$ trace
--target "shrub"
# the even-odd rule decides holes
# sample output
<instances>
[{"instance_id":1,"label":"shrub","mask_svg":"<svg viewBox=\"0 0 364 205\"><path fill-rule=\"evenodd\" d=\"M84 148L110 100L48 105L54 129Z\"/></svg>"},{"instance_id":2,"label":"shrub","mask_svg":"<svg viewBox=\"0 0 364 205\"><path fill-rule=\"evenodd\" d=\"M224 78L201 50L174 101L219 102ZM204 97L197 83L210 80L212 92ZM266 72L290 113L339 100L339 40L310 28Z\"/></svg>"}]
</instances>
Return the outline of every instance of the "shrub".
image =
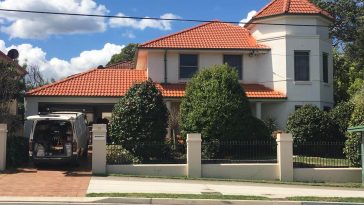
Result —
<instances>
[{"instance_id":1,"label":"shrub","mask_svg":"<svg viewBox=\"0 0 364 205\"><path fill-rule=\"evenodd\" d=\"M140 84L133 85L114 107L112 115L112 120L110 124L110 133L111 141L115 143L120 144L133 155L144 161L157 157L161 154L159 150L152 147L148 146L148 142L164 142L166 135L168 112L163 100L160 92L152 81L148 80Z\"/></svg>"},{"instance_id":2,"label":"shrub","mask_svg":"<svg viewBox=\"0 0 364 205\"><path fill-rule=\"evenodd\" d=\"M313 105L304 105L289 116L287 123L287 129L293 136L294 141L301 143L312 141L332 141L333 137L335 134L335 126L330 117L329 118L329 114L321 110L317 107Z\"/></svg>"},{"instance_id":3,"label":"shrub","mask_svg":"<svg viewBox=\"0 0 364 205\"><path fill-rule=\"evenodd\" d=\"M110 164L135 164L140 163L140 160L136 157L132 155L129 151L121 147L123 146L120 145L108 145L107 154L107 163Z\"/></svg>"},{"instance_id":4,"label":"shrub","mask_svg":"<svg viewBox=\"0 0 364 205\"><path fill-rule=\"evenodd\" d=\"M17 167L22 165L28 162L29 158L28 147L29 139L24 137L18 137L12 136L7 138L7 150L6 161L7 167Z\"/></svg>"},{"instance_id":5,"label":"shrub","mask_svg":"<svg viewBox=\"0 0 364 205\"><path fill-rule=\"evenodd\" d=\"M348 128L352 113L354 109L354 106L352 102L348 101L349 102L342 102L336 105L329 113L330 117L335 124L336 129L334 130L337 131L336 136L335 134L336 139L340 140L341 141L345 141L346 139L346 135L345 137Z\"/></svg>"},{"instance_id":6,"label":"shrub","mask_svg":"<svg viewBox=\"0 0 364 205\"><path fill-rule=\"evenodd\" d=\"M180 120L181 134L185 137L187 133L201 133L204 141L209 142L219 140L231 140L248 139L254 137L264 138L265 137L269 138L269 134L265 136L268 132L262 131L267 129L263 122L252 117L249 103L245 93L238 80L238 75L235 69L231 69L226 65L217 65L210 68L201 70L198 74L195 75L187 85L185 96L181 103L180 110Z\"/></svg>"},{"instance_id":7,"label":"shrub","mask_svg":"<svg viewBox=\"0 0 364 205\"><path fill-rule=\"evenodd\" d=\"M360 133L351 133L347 135L347 140L345 144L344 152L347 158L350 162L351 166L360 166L360 150L361 138L359 134ZM349 124L350 127L364 125L364 88L363 88L357 92L353 97L352 100L353 105L354 103L354 108Z\"/></svg>"}]
</instances>

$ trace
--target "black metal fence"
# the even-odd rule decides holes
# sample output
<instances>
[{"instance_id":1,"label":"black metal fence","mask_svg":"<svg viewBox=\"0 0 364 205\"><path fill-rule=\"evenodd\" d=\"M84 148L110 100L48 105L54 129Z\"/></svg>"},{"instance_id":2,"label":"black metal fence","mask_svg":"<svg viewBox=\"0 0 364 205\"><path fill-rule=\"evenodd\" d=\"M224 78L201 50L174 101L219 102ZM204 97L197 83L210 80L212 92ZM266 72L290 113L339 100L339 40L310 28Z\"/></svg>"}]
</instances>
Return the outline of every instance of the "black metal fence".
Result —
<instances>
[{"instance_id":1,"label":"black metal fence","mask_svg":"<svg viewBox=\"0 0 364 205\"><path fill-rule=\"evenodd\" d=\"M307 142L305 143L294 143L293 148L293 159L294 167L299 168L330 168L349 167L350 165L349 161L343 152L345 146L345 142Z\"/></svg>"},{"instance_id":2,"label":"black metal fence","mask_svg":"<svg viewBox=\"0 0 364 205\"><path fill-rule=\"evenodd\" d=\"M222 141L202 142L202 163L258 163L277 163L277 144L275 140L268 141Z\"/></svg>"},{"instance_id":3,"label":"black metal fence","mask_svg":"<svg viewBox=\"0 0 364 205\"><path fill-rule=\"evenodd\" d=\"M136 144L135 143L131 144L125 143L123 145L117 144L107 144L107 164L111 165L124 164L180 164L186 164L186 144L182 142L173 144L174 143L154 142L141 142Z\"/></svg>"}]
</instances>

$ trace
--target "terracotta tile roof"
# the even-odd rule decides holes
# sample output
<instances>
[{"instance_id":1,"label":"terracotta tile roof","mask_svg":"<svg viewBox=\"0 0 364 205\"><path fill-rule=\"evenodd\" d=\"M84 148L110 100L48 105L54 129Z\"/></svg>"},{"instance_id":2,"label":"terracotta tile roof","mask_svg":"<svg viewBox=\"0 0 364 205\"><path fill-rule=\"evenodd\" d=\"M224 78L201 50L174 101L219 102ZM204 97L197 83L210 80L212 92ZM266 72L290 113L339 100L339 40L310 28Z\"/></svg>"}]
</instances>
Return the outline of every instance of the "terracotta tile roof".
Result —
<instances>
[{"instance_id":1,"label":"terracotta tile roof","mask_svg":"<svg viewBox=\"0 0 364 205\"><path fill-rule=\"evenodd\" d=\"M27 95L32 96L95 96L106 97L123 96L132 84L136 82L141 82L147 79L145 70L119 69L93 69L83 73L77 74L56 82L51 84L46 85L35 89L28 92Z\"/></svg>"},{"instance_id":2,"label":"terracotta tile roof","mask_svg":"<svg viewBox=\"0 0 364 205\"><path fill-rule=\"evenodd\" d=\"M269 4L262 8L252 19L252 20L266 17L284 14L310 14L321 15L330 19L334 19L333 18L328 12L321 9L312 3L308 0L272 0Z\"/></svg>"},{"instance_id":3,"label":"terracotta tile roof","mask_svg":"<svg viewBox=\"0 0 364 205\"><path fill-rule=\"evenodd\" d=\"M42 87L32 90L27 93L27 96L65 96L110 97L118 97L123 96L133 83L141 82L148 79L144 70L126 69L109 69L94 69L81 73ZM273 99L282 99L286 98L283 94L258 84L241 84L245 89L247 96L252 99L260 98ZM159 88L164 97L184 97L186 84L157 84L158 90Z\"/></svg>"},{"instance_id":4,"label":"terracotta tile roof","mask_svg":"<svg viewBox=\"0 0 364 205\"><path fill-rule=\"evenodd\" d=\"M258 44L254 38L248 30L237 25L227 23L223 23L218 21L213 22L205 23L186 30L153 40L140 45L139 48L167 48L190 49L270 49L266 45Z\"/></svg>"},{"instance_id":5,"label":"terracotta tile roof","mask_svg":"<svg viewBox=\"0 0 364 205\"><path fill-rule=\"evenodd\" d=\"M135 67L135 65L133 61L124 61L126 62L121 62L109 65L110 66L106 66L106 68L111 69L134 69Z\"/></svg>"}]
</instances>

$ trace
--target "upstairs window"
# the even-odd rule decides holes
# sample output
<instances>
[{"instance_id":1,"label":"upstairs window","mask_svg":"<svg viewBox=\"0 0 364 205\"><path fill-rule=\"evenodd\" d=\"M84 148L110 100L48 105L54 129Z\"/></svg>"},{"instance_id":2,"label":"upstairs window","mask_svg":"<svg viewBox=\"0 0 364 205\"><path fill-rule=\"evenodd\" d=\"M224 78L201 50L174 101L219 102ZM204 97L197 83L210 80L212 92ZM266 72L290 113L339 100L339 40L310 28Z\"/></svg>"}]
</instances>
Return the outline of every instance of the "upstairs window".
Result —
<instances>
[{"instance_id":1,"label":"upstairs window","mask_svg":"<svg viewBox=\"0 0 364 205\"><path fill-rule=\"evenodd\" d=\"M307 51L295 51L294 54L294 80L297 81L309 81L309 52Z\"/></svg>"},{"instance_id":2,"label":"upstairs window","mask_svg":"<svg viewBox=\"0 0 364 205\"><path fill-rule=\"evenodd\" d=\"M188 79L192 78L194 74L198 71L198 55L194 54L180 54L179 65L179 78L182 79Z\"/></svg>"},{"instance_id":3,"label":"upstairs window","mask_svg":"<svg viewBox=\"0 0 364 205\"><path fill-rule=\"evenodd\" d=\"M224 64L227 63L229 67L236 69L238 73L239 79L242 80L242 56L240 55L224 55L223 58L223 62Z\"/></svg>"},{"instance_id":4,"label":"upstairs window","mask_svg":"<svg viewBox=\"0 0 364 205\"><path fill-rule=\"evenodd\" d=\"M323 62L323 82L328 83L328 55L327 53L323 53L322 57L323 59L322 58Z\"/></svg>"}]
</instances>

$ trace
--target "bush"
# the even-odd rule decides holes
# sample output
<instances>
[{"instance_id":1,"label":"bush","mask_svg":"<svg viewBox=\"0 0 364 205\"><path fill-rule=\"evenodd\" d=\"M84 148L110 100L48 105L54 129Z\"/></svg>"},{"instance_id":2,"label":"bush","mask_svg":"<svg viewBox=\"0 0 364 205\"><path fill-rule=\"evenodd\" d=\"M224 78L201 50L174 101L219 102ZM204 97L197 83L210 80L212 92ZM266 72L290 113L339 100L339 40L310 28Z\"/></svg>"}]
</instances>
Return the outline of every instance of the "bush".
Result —
<instances>
[{"instance_id":1,"label":"bush","mask_svg":"<svg viewBox=\"0 0 364 205\"><path fill-rule=\"evenodd\" d=\"M160 92L152 81L148 80L140 84L133 85L114 107L112 115L112 120L110 124L110 133L111 141L122 146L133 155L144 161L146 161L152 158L157 158L161 155L160 150L147 146L149 142L159 142L163 143L165 139L167 131L166 130L167 126L168 112L163 100Z\"/></svg>"},{"instance_id":2,"label":"bush","mask_svg":"<svg viewBox=\"0 0 364 205\"><path fill-rule=\"evenodd\" d=\"M140 161L137 157L133 156L130 152L123 148L122 147L121 145L108 145L107 154L107 163L110 164L135 164L140 163Z\"/></svg>"},{"instance_id":3,"label":"bush","mask_svg":"<svg viewBox=\"0 0 364 205\"><path fill-rule=\"evenodd\" d=\"M347 158L350 162L351 166L360 166L360 150L361 138L359 134L360 133L351 133L347 135L347 140L345 144L344 152ZM363 88L355 94L352 100L353 105L354 103L354 108L349 124L350 127L364 125L364 88Z\"/></svg>"},{"instance_id":4,"label":"bush","mask_svg":"<svg viewBox=\"0 0 364 205\"><path fill-rule=\"evenodd\" d=\"M349 101L350 102L342 102L336 105L329 113L330 117L335 124L336 129L335 129L337 132L335 136L337 140L344 141L346 140L346 135L349 124L354 107L353 103Z\"/></svg>"},{"instance_id":5,"label":"bush","mask_svg":"<svg viewBox=\"0 0 364 205\"><path fill-rule=\"evenodd\" d=\"M304 105L289 116L287 123L287 129L293 136L294 141L300 143L308 142L313 141L333 141L335 134L335 126L330 117L329 114L321 110L317 107L313 105Z\"/></svg>"},{"instance_id":6,"label":"bush","mask_svg":"<svg viewBox=\"0 0 364 205\"><path fill-rule=\"evenodd\" d=\"M7 138L7 150L6 161L7 167L11 167L12 168L20 166L28 162L29 160L29 154L28 150L29 144L28 138L22 137L17 137L13 136Z\"/></svg>"},{"instance_id":7,"label":"bush","mask_svg":"<svg viewBox=\"0 0 364 205\"><path fill-rule=\"evenodd\" d=\"M184 137L188 133L201 133L204 140L209 141L219 139L236 139L242 136L242 132L241 125L247 118L251 116L251 112L249 107L248 100L238 81L238 77L237 72L224 65L202 70L196 75L195 75L187 85L185 97L182 101L180 108L180 121L181 131Z\"/></svg>"},{"instance_id":8,"label":"bush","mask_svg":"<svg viewBox=\"0 0 364 205\"><path fill-rule=\"evenodd\" d=\"M266 126L259 120L252 117L249 103L245 93L238 80L238 75L235 69L231 69L226 65L216 65L211 68L203 69L191 79L187 85L185 97L182 100L180 108L180 120L181 134L185 137L187 133L201 133L204 141L209 142L219 140L230 140L251 139L252 137L269 138L269 136Z\"/></svg>"}]
</instances>

